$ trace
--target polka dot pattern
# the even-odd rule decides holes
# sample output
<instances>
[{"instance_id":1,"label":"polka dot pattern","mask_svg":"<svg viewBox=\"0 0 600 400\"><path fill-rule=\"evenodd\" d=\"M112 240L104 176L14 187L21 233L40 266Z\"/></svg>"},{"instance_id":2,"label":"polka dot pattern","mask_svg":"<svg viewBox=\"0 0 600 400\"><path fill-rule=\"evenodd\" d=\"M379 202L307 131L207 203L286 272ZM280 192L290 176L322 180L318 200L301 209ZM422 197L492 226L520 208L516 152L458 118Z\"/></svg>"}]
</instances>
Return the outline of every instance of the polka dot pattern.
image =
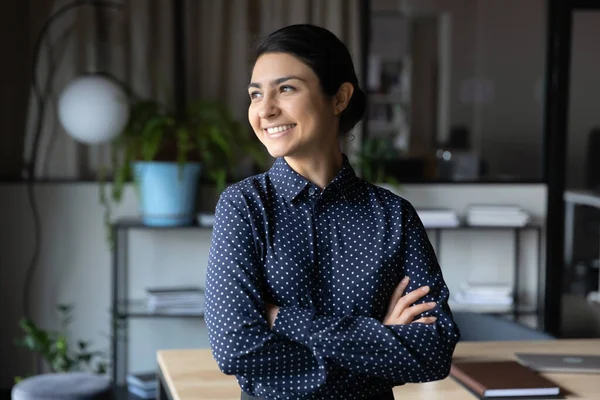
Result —
<instances>
[{"instance_id":1,"label":"polka dot pattern","mask_svg":"<svg viewBox=\"0 0 600 400\"><path fill-rule=\"evenodd\" d=\"M248 178L225 189L217 205L206 279L206 319L213 356L224 373L236 376L240 386L246 393L268 399L363 399L405 383L437 380L448 376L452 354L460 336L447 303L449 293L427 235L414 209L408 201L386 190L357 178L345 155L343 168L331 183L322 190L298 174L280 157L268 172ZM407 292L428 284L432 290L417 303L435 301L439 305L425 315L437 316L437 323L384 326L382 322L392 292L405 275L411 279ZM269 329L265 313L265 301L281 307L273 327Z\"/></svg>"}]
</instances>

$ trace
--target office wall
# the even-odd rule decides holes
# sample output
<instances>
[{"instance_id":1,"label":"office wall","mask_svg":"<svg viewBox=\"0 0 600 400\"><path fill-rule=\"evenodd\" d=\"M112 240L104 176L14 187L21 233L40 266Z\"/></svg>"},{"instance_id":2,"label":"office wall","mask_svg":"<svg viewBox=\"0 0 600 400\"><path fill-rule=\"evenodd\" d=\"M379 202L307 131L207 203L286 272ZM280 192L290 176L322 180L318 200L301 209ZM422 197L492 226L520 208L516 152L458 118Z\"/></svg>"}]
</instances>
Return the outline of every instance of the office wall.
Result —
<instances>
[{"instance_id":1,"label":"office wall","mask_svg":"<svg viewBox=\"0 0 600 400\"><path fill-rule=\"evenodd\" d=\"M42 231L42 247L32 287L32 304L36 320L44 327L56 327L58 322L54 306L59 303L71 303L75 306L72 339L92 339L96 347L108 349L111 266L111 254L105 241L101 207L98 202L98 186L92 183L36 184L35 193L39 203ZM26 187L21 184L1 184L0 189L0 312L3 328L0 332L0 355L9 362L0 364L0 387L9 387L15 375L31 372L28 354L12 346L12 338L18 334L17 323L22 314L21 302L26 268L31 257L34 234L31 213L28 206ZM131 265L131 297L142 297L147 285L203 284L210 237L209 231L189 230L185 231L135 231L130 234L129 260ZM472 279L512 280L512 238L504 233L447 232L443 235L441 264L443 272L452 292L456 291L461 281ZM404 185L400 193L417 207L450 207L462 212L469 203L495 202L520 204L539 221L545 216L545 189L543 185L508 185ZM154 367L154 350L169 347L207 347L206 329L200 320L179 320L175 318L158 320L137 320L130 322L131 336L130 369L138 371ZM530 303L535 297L537 260L535 256L535 238L527 234L524 238L520 259L523 264L523 278L526 285L523 295ZM115 215L137 215L137 199L132 188L127 188L123 202L115 211Z\"/></svg>"}]
</instances>

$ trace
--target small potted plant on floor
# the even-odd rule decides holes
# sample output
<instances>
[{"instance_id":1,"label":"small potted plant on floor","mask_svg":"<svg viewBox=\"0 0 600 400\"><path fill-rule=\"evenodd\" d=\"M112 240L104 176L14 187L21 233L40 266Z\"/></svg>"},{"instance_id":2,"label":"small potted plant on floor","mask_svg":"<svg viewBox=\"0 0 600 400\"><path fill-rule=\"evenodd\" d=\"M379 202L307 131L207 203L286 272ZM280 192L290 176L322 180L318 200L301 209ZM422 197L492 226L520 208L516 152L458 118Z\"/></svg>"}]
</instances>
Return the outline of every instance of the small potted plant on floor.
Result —
<instances>
[{"instance_id":1,"label":"small potted plant on floor","mask_svg":"<svg viewBox=\"0 0 600 400\"><path fill-rule=\"evenodd\" d=\"M51 372L91 371L100 374L105 374L108 367L106 351L92 350L90 346L91 341L78 340L75 347L69 339L69 325L72 320L72 305L59 304L56 309L60 314L60 329L56 331L44 329L28 318L22 318L19 323L22 330L22 336L15 338L15 345L29 350L36 356L43 366ZM19 376L14 378L16 383L25 378Z\"/></svg>"}]
</instances>

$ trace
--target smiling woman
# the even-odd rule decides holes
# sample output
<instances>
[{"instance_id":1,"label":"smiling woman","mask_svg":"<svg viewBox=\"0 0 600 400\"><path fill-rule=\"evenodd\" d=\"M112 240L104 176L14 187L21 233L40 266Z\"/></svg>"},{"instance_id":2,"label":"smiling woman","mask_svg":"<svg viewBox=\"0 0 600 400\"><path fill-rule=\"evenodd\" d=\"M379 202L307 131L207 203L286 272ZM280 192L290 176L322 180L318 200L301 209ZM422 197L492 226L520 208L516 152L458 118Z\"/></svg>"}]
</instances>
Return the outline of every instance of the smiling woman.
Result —
<instances>
[{"instance_id":1,"label":"smiling woman","mask_svg":"<svg viewBox=\"0 0 600 400\"><path fill-rule=\"evenodd\" d=\"M247 115L257 137L276 160L268 172L245 179L224 191L218 202L206 278L206 319L212 352L222 372L236 376L242 390L242 399L393 399L392 386L442 379L448 375L452 353L460 335L448 306L448 291L428 237L413 207L405 199L357 177L340 147L339 136L348 133L364 115L365 100L346 46L328 30L312 25L292 25L271 33L258 48L248 90L251 101Z\"/></svg>"}]
</instances>

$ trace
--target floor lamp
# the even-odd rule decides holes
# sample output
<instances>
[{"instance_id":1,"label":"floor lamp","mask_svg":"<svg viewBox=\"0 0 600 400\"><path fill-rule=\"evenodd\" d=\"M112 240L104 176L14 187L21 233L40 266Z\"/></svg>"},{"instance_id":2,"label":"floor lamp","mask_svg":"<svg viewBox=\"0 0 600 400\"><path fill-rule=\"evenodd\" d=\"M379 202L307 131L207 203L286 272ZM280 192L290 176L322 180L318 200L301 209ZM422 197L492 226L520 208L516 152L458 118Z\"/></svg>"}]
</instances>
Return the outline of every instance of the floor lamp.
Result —
<instances>
[{"instance_id":1,"label":"floor lamp","mask_svg":"<svg viewBox=\"0 0 600 400\"><path fill-rule=\"evenodd\" d=\"M89 144L97 144L109 141L119 134L127 122L129 115L129 103L127 90L114 79L103 73L95 73L80 76L71 81L60 94L58 104L58 118L65 131L78 142ZM23 295L23 309L25 317L31 319L30 299L31 282L40 252L41 232L39 212L34 193L35 174L41 134L46 113L46 99L38 81L37 72L42 46L53 23L72 10L84 6L119 9L123 7L123 3L118 1L90 0L74 0L64 5L51 14L45 22L37 38L34 49L31 74L31 82L36 109L33 139L29 161L27 165L27 194L34 221L34 247L33 254L26 272Z\"/></svg>"}]
</instances>

